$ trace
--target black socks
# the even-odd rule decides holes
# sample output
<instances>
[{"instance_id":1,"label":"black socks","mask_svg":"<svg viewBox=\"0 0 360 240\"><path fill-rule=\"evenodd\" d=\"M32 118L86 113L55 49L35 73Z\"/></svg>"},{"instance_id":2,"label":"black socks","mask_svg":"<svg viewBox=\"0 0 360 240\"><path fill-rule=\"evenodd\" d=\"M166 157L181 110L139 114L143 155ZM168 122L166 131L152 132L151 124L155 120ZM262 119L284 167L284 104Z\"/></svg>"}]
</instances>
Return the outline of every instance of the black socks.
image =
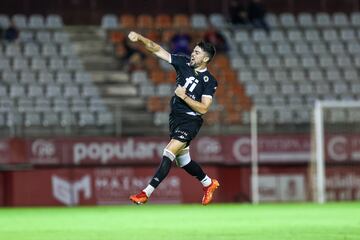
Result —
<instances>
[{"instance_id":1,"label":"black socks","mask_svg":"<svg viewBox=\"0 0 360 240\"><path fill-rule=\"evenodd\" d=\"M162 162L161 163L154 176L150 182L150 185L154 187L155 188L159 185L168 174L170 170L172 162L167 156L163 156Z\"/></svg>"},{"instance_id":2,"label":"black socks","mask_svg":"<svg viewBox=\"0 0 360 240\"><path fill-rule=\"evenodd\" d=\"M204 179L206 175L203 171L199 164L198 164L194 161L191 160L188 164L183 167L182 167L186 172L195 177L200 181Z\"/></svg>"}]
</instances>

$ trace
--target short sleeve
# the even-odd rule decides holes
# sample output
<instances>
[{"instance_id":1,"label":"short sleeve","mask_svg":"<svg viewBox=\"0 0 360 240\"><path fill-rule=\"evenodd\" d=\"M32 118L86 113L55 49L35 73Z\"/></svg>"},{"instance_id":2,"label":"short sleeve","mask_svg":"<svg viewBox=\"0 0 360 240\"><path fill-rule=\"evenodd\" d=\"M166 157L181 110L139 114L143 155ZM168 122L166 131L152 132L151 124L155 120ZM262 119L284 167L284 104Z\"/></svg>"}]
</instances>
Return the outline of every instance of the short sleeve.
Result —
<instances>
[{"instance_id":1,"label":"short sleeve","mask_svg":"<svg viewBox=\"0 0 360 240\"><path fill-rule=\"evenodd\" d=\"M214 80L210 82L209 83L206 87L202 95L203 96L212 98L215 93L215 92L217 88L217 82L218 81Z\"/></svg>"},{"instance_id":2,"label":"short sleeve","mask_svg":"<svg viewBox=\"0 0 360 240\"><path fill-rule=\"evenodd\" d=\"M171 54L171 57L170 64L172 64L175 68L179 66L186 65L187 61L188 63L188 58L185 56L175 54Z\"/></svg>"}]
</instances>

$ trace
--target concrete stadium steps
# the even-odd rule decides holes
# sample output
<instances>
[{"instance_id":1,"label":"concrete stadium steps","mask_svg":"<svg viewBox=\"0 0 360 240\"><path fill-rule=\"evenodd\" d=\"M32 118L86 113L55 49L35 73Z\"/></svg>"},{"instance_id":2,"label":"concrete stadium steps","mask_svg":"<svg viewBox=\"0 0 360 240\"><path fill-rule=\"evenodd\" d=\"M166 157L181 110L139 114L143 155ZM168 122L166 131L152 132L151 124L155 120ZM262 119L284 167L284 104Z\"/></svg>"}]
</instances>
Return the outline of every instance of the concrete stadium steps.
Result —
<instances>
[{"instance_id":1,"label":"concrete stadium steps","mask_svg":"<svg viewBox=\"0 0 360 240\"><path fill-rule=\"evenodd\" d=\"M114 113L116 122L121 125L121 135L135 135L139 136L150 135L158 135L166 132L168 128L161 128L154 126L152 113L147 112L146 107L146 102L144 98L139 97L139 93L138 86L131 82L129 74L120 70L121 68L118 60L113 53L113 48L106 40L106 33L97 26L73 26L64 28L69 34L74 47L81 59L87 72L91 74L93 82L98 87L105 102Z\"/></svg>"}]
</instances>

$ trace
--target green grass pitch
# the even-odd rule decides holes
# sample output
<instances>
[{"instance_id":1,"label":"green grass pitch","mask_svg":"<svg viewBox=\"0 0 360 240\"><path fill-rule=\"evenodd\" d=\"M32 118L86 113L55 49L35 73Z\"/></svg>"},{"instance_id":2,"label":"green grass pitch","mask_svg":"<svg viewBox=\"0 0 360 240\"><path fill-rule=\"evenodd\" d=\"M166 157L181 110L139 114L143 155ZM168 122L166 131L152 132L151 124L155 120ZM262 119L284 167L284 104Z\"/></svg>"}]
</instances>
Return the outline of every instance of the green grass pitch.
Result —
<instances>
[{"instance_id":1,"label":"green grass pitch","mask_svg":"<svg viewBox=\"0 0 360 240\"><path fill-rule=\"evenodd\" d=\"M204 207L200 205L145 205L141 206L131 205L91 207L27 208L0 208L0 240L7 240L133 240L137 239L146 240L226 240L230 239L251 240L360 240L360 201L351 203L331 203L323 205L311 204L262 204L255 206L244 204L215 204Z\"/></svg>"}]
</instances>

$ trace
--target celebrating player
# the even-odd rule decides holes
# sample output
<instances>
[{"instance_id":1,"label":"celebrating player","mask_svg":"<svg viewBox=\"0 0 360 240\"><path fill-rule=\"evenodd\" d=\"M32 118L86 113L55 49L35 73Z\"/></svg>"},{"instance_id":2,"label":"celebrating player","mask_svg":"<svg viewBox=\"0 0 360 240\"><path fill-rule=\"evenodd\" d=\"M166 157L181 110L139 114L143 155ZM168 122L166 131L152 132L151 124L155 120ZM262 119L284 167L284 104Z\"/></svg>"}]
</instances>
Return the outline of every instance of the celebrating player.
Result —
<instances>
[{"instance_id":1,"label":"celebrating player","mask_svg":"<svg viewBox=\"0 0 360 240\"><path fill-rule=\"evenodd\" d=\"M202 125L203 121L201 116L207 112L212 102L212 98L217 88L217 82L207 69L207 65L215 55L215 49L211 44L204 42L199 42L193 50L190 57L182 56L171 54L154 42L135 32L130 32L128 37L131 41L142 43L146 48L150 52L173 65L177 73L176 80L177 87L174 95L171 100L171 111L169 117L170 141L164 150L161 163L154 176L147 187L138 194L130 196L130 200L137 204L141 204L146 203L151 194L155 189L168 174L174 159L178 165L191 175L197 178L203 186L204 194L202 201L203 206L209 204L212 200L214 191L219 187L218 181L207 176L199 165L191 159L189 152L189 147L191 140L195 137Z\"/></svg>"}]
</instances>

